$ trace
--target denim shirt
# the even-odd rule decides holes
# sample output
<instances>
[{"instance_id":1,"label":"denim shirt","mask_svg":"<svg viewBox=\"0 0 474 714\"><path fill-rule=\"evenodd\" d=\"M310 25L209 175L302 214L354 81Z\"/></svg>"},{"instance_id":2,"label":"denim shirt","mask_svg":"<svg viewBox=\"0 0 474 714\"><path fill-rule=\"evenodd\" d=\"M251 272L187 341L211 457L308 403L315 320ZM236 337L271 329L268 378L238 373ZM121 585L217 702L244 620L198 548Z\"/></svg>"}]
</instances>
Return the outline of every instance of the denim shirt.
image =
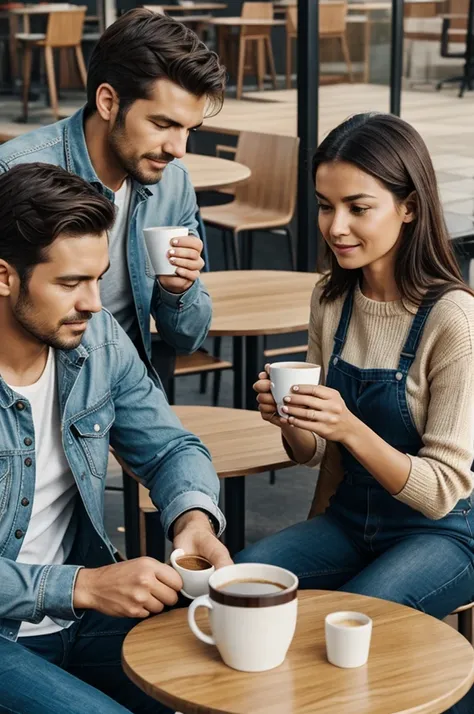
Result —
<instances>
[{"instance_id":1,"label":"denim shirt","mask_svg":"<svg viewBox=\"0 0 474 714\"><path fill-rule=\"evenodd\" d=\"M160 182L152 186L145 186L137 182L133 182L127 250L128 268L143 347L142 353L151 356L150 313L155 320L160 337L179 352L188 353L199 348L207 336L212 316L212 307L209 295L199 280L185 293L176 295L162 289L152 270L143 238L143 228L157 226L179 226L188 227L190 234L199 235L196 218L197 208L195 193L186 168L181 162L175 160L167 166ZM110 200L114 201L114 193L101 183L91 163L85 140L84 129L84 108L69 118L41 128L11 140L0 146L0 173L5 171L17 164L39 162L57 165L81 177L95 186Z\"/></svg>"},{"instance_id":2,"label":"denim shirt","mask_svg":"<svg viewBox=\"0 0 474 714\"><path fill-rule=\"evenodd\" d=\"M198 438L185 430L169 406L163 393L151 380L131 341L108 311L104 310L92 317L80 346L70 351L55 351L62 444L79 492L81 510L88 516L89 530L69 528L63 543L66 556L70 553L74 540L87 539L82 548L85 552L94 540L102 556L87 566L95 566L113 562L116 551L104 530L104 492L110 445L130 466L150 492L151 499L159 511L165 534L181 514L195 508L204 510L218 521L220 535L226 524L218 505L219 482L208 451ZM30 520L35 488L35 436L31 409L27 400L9 388L0 376L0 635L15 641L22 619L37 624L46 614L63 626L78 617L73 608L73 590L79 567L73 564L37 565L15 562Z\"/></svg>"}]
</instances>

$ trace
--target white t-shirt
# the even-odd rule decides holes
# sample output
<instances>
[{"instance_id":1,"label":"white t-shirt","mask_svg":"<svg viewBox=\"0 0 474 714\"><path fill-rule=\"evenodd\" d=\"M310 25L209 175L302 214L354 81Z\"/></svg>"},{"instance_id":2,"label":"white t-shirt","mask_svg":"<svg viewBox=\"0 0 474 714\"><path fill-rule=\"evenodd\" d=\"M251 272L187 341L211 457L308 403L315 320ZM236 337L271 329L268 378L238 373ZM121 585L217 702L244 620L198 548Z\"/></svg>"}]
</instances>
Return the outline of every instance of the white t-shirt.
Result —
<instances>
[{"instance_id":1,"label":"white t-shirt","mask_svg":"<svg viewBox=\"0 0 474 714\"><path fill-rule=\"evenodd\" d=\"M111 312L125 331L133 339L139 335L139 327L128 270L127 251L127 240L129 228L129 219L132 190L131 179L127 178L115 195L116 218L112 229L109 233L109 250L110 268L103 278L100 284L100 292L103 306Z\"/></svg>"},{"instance_id":2,"label":"white t-shirt","mask_svg":"<svg viewBox=\"0 0 474 714\"><path fill-rule=\"evenodd\" d=\"M66 532L72 518L77 488L62 446L58 393L56 379L55 351L50 347L45 369L37 382L31 385L17 387L9 385L14 392L27 399L31 407L35 434L36 477L33 506L30 521L16 562L28 564L64 564L65 556L62 544ZM46 635L63 629L48 617L44 617L40 623L33 624L24 621L20 627L19 636Z\"/></svg>"}]
</instances>

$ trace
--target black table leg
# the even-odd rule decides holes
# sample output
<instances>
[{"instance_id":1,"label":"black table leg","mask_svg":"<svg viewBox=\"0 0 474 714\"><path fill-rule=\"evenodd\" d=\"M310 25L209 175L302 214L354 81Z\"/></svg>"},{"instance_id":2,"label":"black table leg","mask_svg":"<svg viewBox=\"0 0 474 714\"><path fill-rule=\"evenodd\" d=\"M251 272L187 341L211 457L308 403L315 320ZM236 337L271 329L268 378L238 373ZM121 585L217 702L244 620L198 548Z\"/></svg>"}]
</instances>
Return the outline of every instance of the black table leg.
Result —
<instances>
[{"instance_id":1,"label":"black table leg","mask_svg":"<svg viewBox=\"0 0 474 714\"><path fill-rule=\"evenodd\" d=\"M246 407L246 361L245 357L246 353L246 337L233 337L233 377L234 381L233 404L233 408L240 409Z\"/></svg>"},{"instance_id":2,"label":"black table leg","mask_svg":"<svg viewBox=\"0 0 474 714\"><path fill-rule=\"evenodd\" d=\"M225 511L227 523L227 527L225 533L225 542L231 556L243 549L245 546L245 476L231 478L225 479Z\"/></svg>"},{"instance_id":3,"label":"black table leg","mask_svg":"<svg viewBox=\"0 0 474 714\"><path fill-rule=\"evenodd\" d=\"M128 559L140 556L139 508L139 497L138 492L139 484L122 470L123 480L124 515L125 533L125 543L126 555Z\"/></svg>"},{"instance_id":4,"label":"black table leg","mask_svg":"<svg viewBox=\"0 0 474 714\"><path fill-rule=\"evenodd\" d=\"M250 336L246 338L246 353L245 357L246 367L246 371L244 388L245 400L244 404L246 409L256 410L258 406L256 399L256 394L253 388L253 384L257 381L259 372L264 369L264 340L263 336Z\"/></svg>"}]
</instances>

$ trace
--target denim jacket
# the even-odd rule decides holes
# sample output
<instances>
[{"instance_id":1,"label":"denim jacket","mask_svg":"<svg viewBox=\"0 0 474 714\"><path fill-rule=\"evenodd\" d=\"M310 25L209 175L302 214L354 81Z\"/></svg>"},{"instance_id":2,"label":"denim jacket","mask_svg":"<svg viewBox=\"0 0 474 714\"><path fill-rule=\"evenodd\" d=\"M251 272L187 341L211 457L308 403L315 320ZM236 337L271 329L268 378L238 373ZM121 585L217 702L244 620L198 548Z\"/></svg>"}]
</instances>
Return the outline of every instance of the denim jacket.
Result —
<instances>
[{"instance_id":1,"label":"denim jacket","mask_svg":"<svg viewBox=\"0 0 474 714\"><path fill-rule=\"evenodd\" d=\"M130 221L127 248L128 267L143 347L142 354L151 355L150 312L155 320L160 337L179 352L189 353L199 348L207 336L211 319L212 307L210 298L203 285L199 280L185 293L176 295L162 289L155 277L147 254L142 232L145 227L173 225L188 227L190 233L198 236L196 196L186 169L182 163L176 160L167 166L159 183L152 186L145 186L134 181L130 212ZM86 145L83 125L84 119L84 108L69 118L41 128L11 140L0 146L0 173L5 171L17 164L39 162L60 166L93 184L110 200L114 201L114 193L101 183L91 163Z\"/></svg>"},{"instance_id":2,"label":"denim jacket","mask_svg":"<svg viewBox=\"0 0 474 714\"><path fill-rule=\"evenodd\" d=\"M104 491L110 445L123 457L150 492L151 497L160 514L165 534L181 514L195 508L204 510L218 521L220 534L226 524L218 506L219 482L207 450L197 437L185 430L169 406L163 393L151 380L131 341L109 312L104 310L92 317L80 346L70 351L56 350L57 381L63 447L79 492L78 511L85 512L89 526L87 535L72 521L63 543L66 556L81 538L86 539L85 551L94 540L100 556L87 566L95 566L114 561L116 551L106 533L104 523ZM0 376L0 635L15 641L22 619L37 624L46 614L63 626L78 617L73 608L73 591L79 565L31 565L15 562L30 520L35 488L35 437L31 409L27 400L9 388Z\"/></svg>"}]
</instances>

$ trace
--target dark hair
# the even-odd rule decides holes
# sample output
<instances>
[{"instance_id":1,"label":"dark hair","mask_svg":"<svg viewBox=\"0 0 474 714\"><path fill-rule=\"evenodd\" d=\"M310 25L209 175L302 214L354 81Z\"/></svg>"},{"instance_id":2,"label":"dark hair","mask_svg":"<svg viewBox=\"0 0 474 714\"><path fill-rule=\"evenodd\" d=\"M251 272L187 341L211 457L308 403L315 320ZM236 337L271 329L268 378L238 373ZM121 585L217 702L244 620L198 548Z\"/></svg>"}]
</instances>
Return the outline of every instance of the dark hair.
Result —
<instances>
[{"instance_id":1,"label":"dark hair","mask_svg":"<svg viewBox=\"0 0 474 714\"><path fill-rule=\"evenodd\" d=\"M112 227L115 215L113 204L85 180L56 166L41 163L19 164L0 176L0 257L16 269L22 282L27 281L32 268L39 263L47 261L47 250L59 234L75 237L80 237L87 234L99 235Z\"/></svg>"},{"instance_id":2,"label":"dark hair","mask_svg":"<svg viewBox=\"0 0 474 714\"><path fill-rule=\"evenodd\" d=\"M463 289L474 294L463 281L451 247L440 201L434 168L427 148L419 133L409 124L396 116L380 113L366 113L353 116L331 131L314 153L312 169L314 181L318 167L322 164L339 161L348 162L374 177L392 193L397 203L403 202L413 194L416 216L413 222L404 225L401 245L396 257L395 268L395 279L402 298L414 303L419 303L428 290L433 301L452 289ZM323 288L321 300L331 301L344 294L360 280L361 270L348 270L340 267L332 251L326 246L329 272L323 279Z\"/></svg>"},{"instance_id":3,"label":"dark hair","mask_svg":"<svg viewBox=\"0 0 474 714\"><path fill-rule=\"evenodd\" d=\"M109 83L119 95L121 118L135 100L149 97L150 85L160 78L167 78L195 96L207 96L211 103L210 115L218 113L222 107L225 89L226 71L215 52L210 51L194 32L181 23L171 18L143 8L136 8L124 14L103 33L93 51L88 68L86 113L93 113L96 109L96 91L102 83Z\"/></svg>"}]
</instances>

